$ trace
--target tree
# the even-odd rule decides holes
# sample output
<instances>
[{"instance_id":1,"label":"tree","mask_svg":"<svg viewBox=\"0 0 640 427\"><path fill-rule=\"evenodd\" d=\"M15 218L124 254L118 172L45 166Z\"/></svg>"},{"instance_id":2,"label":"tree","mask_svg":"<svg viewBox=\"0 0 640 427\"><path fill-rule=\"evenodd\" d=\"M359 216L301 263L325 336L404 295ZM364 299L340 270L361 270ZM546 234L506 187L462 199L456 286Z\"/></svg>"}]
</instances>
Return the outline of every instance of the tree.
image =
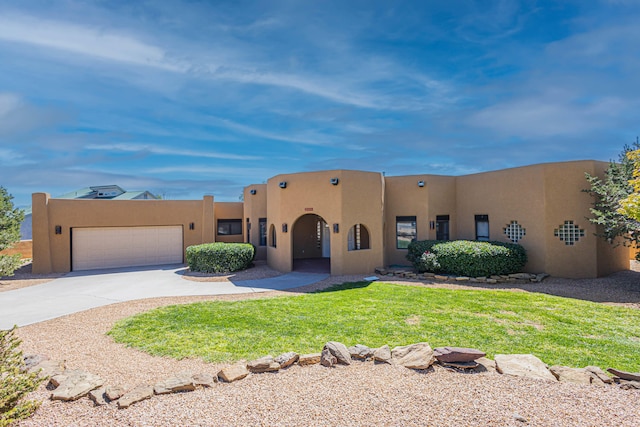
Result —
<instances>
[{"instance_id":1,"label":"tree","mask_svg":"<svg viewBox=\"0 0 640 427\"><path fill-rule=\"evenodd\" d=\"M0 251L8 248L20 240L20 226L24 218L24 214L20 209L14 208L12 201L13 197L7 192L5 188L0 186ZM21 264L20 255L0 255L0 276L12 275L13 273Z\"/></svg>"},{"instance_id":2,"label":"tree","mask_svg":"<svg viewBox=\"0 0 640 427\"><path fill-rule=\"evenodd\" d=\"M635 192L633 184L635 163L627 153L640 150L640 143L637 139L632 146L625 145L618 162L611 161L603 179L586 173L586 178L592 188L584 190L594 198L593 206L590 210L593 217L588 218L590 222L600 226L600 231L597 235L604 238L610 243L638 247L640 243L640 221L621 213L622 202ZM621 239L616 241L617 237Z\"/></svg>"},{"instance_id":3,"label":"tree","mask_svg":"<svg viewBox=\"0 0 640 427\"><path fill-rule=\"evenodd\" d=\"M621 201L621 206L618 210L619 213L631 219L631 220L640 221L640 149L628 152L626 157L634 164L633 179L629 183L633 186L634 190L631 194Z\"/></svg>"}]
</instances>

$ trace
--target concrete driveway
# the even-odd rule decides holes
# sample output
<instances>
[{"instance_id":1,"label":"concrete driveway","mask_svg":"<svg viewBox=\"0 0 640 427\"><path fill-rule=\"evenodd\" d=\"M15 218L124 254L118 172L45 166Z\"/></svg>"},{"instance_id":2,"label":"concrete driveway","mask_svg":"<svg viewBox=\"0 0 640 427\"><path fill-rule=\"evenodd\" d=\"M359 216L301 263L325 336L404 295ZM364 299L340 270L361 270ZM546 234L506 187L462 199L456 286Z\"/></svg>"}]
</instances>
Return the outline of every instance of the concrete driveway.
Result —
<instances>
[{"instance_id":1,"label":"concrete driveway","mask_svg":"<svg viewBox=\"0 0 640 427\"><path fill-rule=\"evenodd\" d=\"M294 272L271 278L231 282L196 282L183 279L181 274L185 269L184 264L146 268L139 267L83 272L73 272L47 283L0 293L0 329L9 329L14 325L23 326L97 307L125 301L159 297L237 294L289 289L314 283L327 278L328 274Z\"/></svg>"}]
</instances>

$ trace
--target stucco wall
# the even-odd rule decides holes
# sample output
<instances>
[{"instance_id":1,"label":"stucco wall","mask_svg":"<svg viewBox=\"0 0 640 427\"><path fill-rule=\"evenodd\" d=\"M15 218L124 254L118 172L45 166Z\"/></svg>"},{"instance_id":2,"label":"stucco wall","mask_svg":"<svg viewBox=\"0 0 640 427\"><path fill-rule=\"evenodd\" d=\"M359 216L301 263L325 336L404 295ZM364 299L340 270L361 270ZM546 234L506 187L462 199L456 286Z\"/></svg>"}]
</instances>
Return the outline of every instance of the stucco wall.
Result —
<instances>
[{"instance_id":1,"label":"stucco wall","mask_svg":"<svg viewBox=\"0 0 640 427\"><path fill-rule=\"evenodd\" d=\"M205 196L203 200L110 200L54 199L45 193L34 193L32 197L33 221L33 273L66 272L71 271L71 232L74 227L105 227L183 225L183 240L184 248L191 245L213 241L213 217L214 205L212 196ZM55 234L55 228L58 224L62 230L62 234ZM190 223L194 223L194 230L189 229Z\"/></svg>"},{"instance_id":2,"label":"stucco wall","mask_svg":"<svg viewBox=\"0 0 640 427\"><path fill-rule=\"evenodd\" d=\"M242 243L246 241L246 223L243 217L243 202L215 202L214 206L215 222L214 220L215 242L234 243ZM219 235L218 232L217 221L221 219L223 220L228 219L239 219L242 223L242 233L237 235Z\"/></svg>"},{"instance_id":3,"label":"stucco wall","mask_svg":"<svg viewBox=\"0 0 640 427\"><path fill-rule=\"evenodd\" d=\"M243 203L245 223L247 218L249 219L250 229L250 241L256 248L256 259L261 260L266 260L267 252L267 245L260 246L260 239L259 218L267 218L267 188L267 184L256 184L245 188L243 194L244 205ZM256 194L251 194L252 189ZM267 219L267 230L269 223Z\"/></svg>"}]
</instances>

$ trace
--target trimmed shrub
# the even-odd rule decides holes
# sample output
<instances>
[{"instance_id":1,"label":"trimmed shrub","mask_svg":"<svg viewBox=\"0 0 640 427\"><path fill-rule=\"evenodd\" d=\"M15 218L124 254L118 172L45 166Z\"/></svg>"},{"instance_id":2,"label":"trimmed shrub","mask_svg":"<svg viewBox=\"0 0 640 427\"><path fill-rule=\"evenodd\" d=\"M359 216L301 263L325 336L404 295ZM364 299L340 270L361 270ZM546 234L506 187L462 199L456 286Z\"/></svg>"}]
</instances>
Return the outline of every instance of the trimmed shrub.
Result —
<instances>
[{"instance_id":1,"label":"trimmed shrub","mask_svg":"<svg viewBox=\"0 0 640 427\"><path fill-rule=\"evenodd\" d=\"M23 353L19 350L20 340L14 334L16 327L9 330L0 330L0 427L8 426L17 421L27 418L33 414L38 407L40 403L33 400L24 400L27 394L36 390L44 378L39 378L38 373L29 373L24 371L23 360Z\"/></svg>"},{"instance_id":2,"label":"trimmed shrub","mask_svg":"<svg viewBox=\"0 0 640 427\"><path fill-rule=\"evenodd\" d=\"M222 243L218 242L191 246L187 247L186 252L186 257L187 263L191 271L207 273L227 273L242 270L248 268L251 264L255 255L255 250L252 244L244 243Z\"/></svg>"},{"instance_id":3,"label":"trimmed shrub","mask_svg":"<svg viewBox=\"0 0 640 427\"><path fill-rule=\"evenodd\" d=\"M521 245L510 243L459 240L455 241L439 242L429 241L420 247L428 247L413 264L418 271L434 271L433 267L439 266L439 270L449 274L476 277L510 274L520 272L527 261L526 251Z\"/></svg>"},{"instance_id":4,"label":"trimmed shrub","mask_svg":"<svg viewBox=\"0 0 640 427\"><path fill-rule=\"evenodd\" d=\"M422 241L413 241L409 244L408 248L408 252L406 258L411 262L415 269L421 272L428 271L423 266L421 262L421 258L425 252L432 252L432 247L437 244L442 243L448 242L449 241L437 240L424 240Z\"/></svg>"}]
</instances>

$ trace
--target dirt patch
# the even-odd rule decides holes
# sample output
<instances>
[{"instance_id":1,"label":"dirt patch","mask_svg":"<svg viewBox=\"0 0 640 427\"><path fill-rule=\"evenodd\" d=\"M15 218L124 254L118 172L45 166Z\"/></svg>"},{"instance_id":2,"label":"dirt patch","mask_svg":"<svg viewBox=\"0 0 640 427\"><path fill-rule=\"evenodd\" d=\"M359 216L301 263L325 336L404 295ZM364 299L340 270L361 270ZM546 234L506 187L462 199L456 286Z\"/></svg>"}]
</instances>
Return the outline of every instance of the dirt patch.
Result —
<instances>
[{"instance_id":1,"label":"dirt patch","mask_svg":"<svg viewBox=\"0 0 640 427\"><path fill-rule=\"evenodd\" d=\"M421 319L420 316L417 315L413 315L405 319L405 323L409 325L418 325L421 323Z\"/></svg>"}]
</instances>

